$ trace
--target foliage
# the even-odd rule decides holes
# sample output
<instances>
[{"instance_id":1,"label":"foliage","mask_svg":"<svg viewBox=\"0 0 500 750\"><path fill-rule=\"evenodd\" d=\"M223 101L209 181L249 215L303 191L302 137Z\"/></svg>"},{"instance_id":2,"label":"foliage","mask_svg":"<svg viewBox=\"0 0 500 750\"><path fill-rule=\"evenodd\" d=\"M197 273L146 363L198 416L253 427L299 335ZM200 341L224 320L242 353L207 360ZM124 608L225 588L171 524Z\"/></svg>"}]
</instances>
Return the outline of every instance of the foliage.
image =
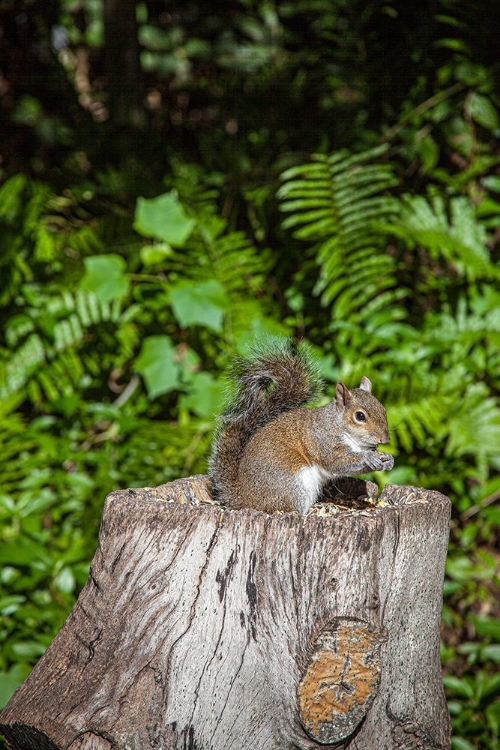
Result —
<instances>
[{"instance_id":1,"label":"foliage","mask_svg":"<svg viewBox=\"0 0 500 750\"><path fill-rule=\"evenodd\" d=\"M281 202L280 209L290 215L283 221L283 228L294 228L293 236L298 239L315 242L314 253L321 271L314 291L322 294L322 303L327 307L331 302L331 314L334 319L348 321L354 318L361 324L400 296L396 288L395 260L385 252L385 236L373 232L370 219L388 220L397 209L395 202L386 195L386 190L397 183L391 165L378 163L364 163L386 151L385 147L379 147L363 154L352 155L347 152L337 152L328 156L317 154L313 163L292 167L282 174L282 184L278 192Z\"/></svg>"},{"instance_id":2,"label":"foliage","mask_svg":"<svg viewBox=\"0 0 500 750\"><path fill-rule=\"evenodd\" d=\"M462 518L467 518L474 500L473 516L481 509L481 521L459 529L457 516L447 571L449 578L445 589L450 599L445 609L443 659L452 671L445 678L455 732L454 747L497 747L500 687L496 666L500 660L498 606L498 556L493 550L497 539L498 507L488 504L500 497L498 480L494 478L500 462L500 409L498 404L500 324L499 271L490 251L495 239L481 220L482 211L463 195L446 196L435 187L427 195L404 195L391 201L386 198L364 206L363 191L351 191L345 172L354 167L358 186L365 170L371 196L377 193L376 168L359 166L369 155L334 154L285 171L279 194L282 210L290 214L283 224L295 229L295 238L310 243L310 252L322 269L313 292L320 294L331 281L332 294L322 297L332 319L330 327L337 334L333 347L341 367L334 374L356 381L363 373L379 369L378 391L388 405L390 424L395 425L391 444L399 456L388 480L421 484L450 493ZM365 248L370 247L365 285L357 284L358 272L364 272ZM327 167L339 163L340 180ZM339 205L339 186L348 197ZM478 590L478 581L489 583ZM387 249L397 242L390 256ZM418 253L416 261L407 252ZM343 282L343 272L352 284ZM339 313L338 300L345 301ZM330 264L325 273L323 259ZM347 223L341 210L346 207Z\"/></svg>"},{"instance_id":3,"label":"foliage","mask_svg":"<svg viewBox=\"0 0 500 750\"><path fill-rule=\"evenodd\" d=\"M453 514L445 593L442 657L457 749L497 747L500 721L499 630L500 309L499 258L500 199L499 104L493 0L470 6L460 0L440 0L436 4L309 0L300 3L247 1L217 4L208 12L200 5L148 0L135 4L140 78L116 81L106 65L106 39L102 0L35 4L19 16L15 3L0 3L0 51L8 93L0 102L6 124L2 147L0 198L0 415L1 484L0 503L0 705L5 703L57 632L84 582L95 546L104 496L117 487L153 485L205 469L214 417L220 407L226 364L258 337L286 334L309 340L330 390L339 376L351 383L368 373L388 409L397 468L378 482L412 483L442 491L452 498ZM147 116L124 125L113 107L122 85L146 91Z\"/></svg>"}]
</instances>

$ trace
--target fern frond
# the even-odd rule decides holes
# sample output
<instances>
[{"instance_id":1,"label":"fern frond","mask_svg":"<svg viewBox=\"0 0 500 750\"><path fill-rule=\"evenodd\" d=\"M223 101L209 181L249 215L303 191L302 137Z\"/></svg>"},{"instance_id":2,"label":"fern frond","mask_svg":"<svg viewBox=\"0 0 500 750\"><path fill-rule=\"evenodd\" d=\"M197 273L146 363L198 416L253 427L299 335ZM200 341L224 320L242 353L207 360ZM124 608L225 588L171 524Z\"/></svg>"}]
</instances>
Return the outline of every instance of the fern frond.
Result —
<instances>
[{"instance_id":1,"label":"fern frond","mask_svg":"<svg viewBox=\"0 0 500 750\"><path fill-rule=\"evenodd\" d=\"M488 396L488 390L483 383L474 383L469 387L451 416L446 432L447 441L445 453L449 456L461 456L466 455L473 456L480 470L486 479L487 469L493 459L496 463L500 457L500 408L496 399Z\"/></svg>"},{"instance_id":2,"label":"fern frond","mask_svg":"<svg viewBox=\"0 0 500 750\"><path fill-rule=\"evenodd\" d=\"M27 432L26 425L19 413L9 413L9 418L3 420L0 432L0 453L2 457L2 493L6 495L20 486L22 482L26 477L26 460L29 453L36 449L37 445L32 436Z\"/></svg>"},{"instance_id":3,"label":"fern frond","mask_svg":"<svg viewBox=\"0 0 500 750\"><path fill-rule=\"evenodd\" d=\"M456 196L451 198L447 207L442 196L435 194L427 198L423 196L405 196L402 200L402 210L395 218L388 229L405 240L410 247L420 246L428 250L433 259L454 265L459 274L465 276L470 280L482 278L491 278L500 279L500 271L491 260L487 245L487 234L483 225L476 220L473 203L465 196Z\"/></svg>"},{"instance_id":4,"label":"fern frond","mask_svg":"<svg viewBox=\"0 0 500 750\"><path fill-rule=\"evenodd\" d=\"M294 238L312 243L320 270L314 293L320 294L324 305L333 305L334 318L343 320L364 317L364 310L368 304L372 312L380 307L376 299L383 293L383 304L397 301L400 296L396 288L395 260L386 252L385 236L374 229L375 223L389 221L397 211L397 203L385 192L396 184L391 165L373 162L387 150L385 145L360 154L351 154L346 150L327 155L314 155L312 163L293 167L282 174L282 184L277 193L280 203L280 210L289 215L283 221L283 228L292 229Z\"/></svg>"},{"instance_id":5,"label":"fern frond","mask_svg":"<svg viewBox=\"0 0 500 750\"><path fill-rule=\"evenodd\" d=\"M0 364L0 399L4 400L24 387L29 378L35 375L39 367L44 363L46 358L45 347L41 337L38 333L32 333L26 339L9 357L5 349L3 360Z\"/></svg>"},{"instance_id":6,"label":"fern frond","mask_svg":"<svg viewBox=\"0 0 500 750\"><path fill-rule=\"evenodd\" d=\"M401 403L388 406L388 418L391 430L391 442L394 446L403 450L410 454L417 448L424 448L428 440L434 437L448 415L450 403L440 394L427 395L421 393L415 395Z\"/></svg>"},{"instance_id":7,"label":"fern frond","mask_svg":"<svg viewBox=\"0 0 500 750\"><path fill-rule=\"evenodd\" d=\"M125 484L131 487L144 485L144 474L146 466L148 481L152 484L161 484L172 480L179 476L206 471L206 457L209 453L212 425L208 423L193 421L185 424L148 419L150 420L138 420L133 431L120 449L120 473Z\"/></svg>"},{"instance_id":8,"label":"fern frond","mask_svg":"<svg viewBox=\"0 0 500 750\"><path fill-rule=\"evenodd\" d=\"M455 315L451 314L449 310L444 310L436 321L436 325L429 331L429 343L440 347L441 352L450 346L460 351L460 358L464 361L474 347L479 346L483 353L500 354L500 294L491 287L487 287L481 291L481 295L469 305L464 297L459 298Z\"/></svg>"},{"instance_id":9,"label":"fern frond","mask_svg":"<svg viewBox=\"0 0 500 750\"><path fill-rule=\"evenodd\" d=\"M214 266L215 275L224 287L229 296L235 298L241 294L247 296L263 286L271 261L268 251L258 251L244 232L232 232L218 238L212 245L210 250Z\"/></svg>"},{"instance_id":10,"label":"fern frond","mask_svg":"<svg viewBox=\"0 0 500 750\"><path fill-rule=\"evenodd\" d=\"M5 339L10 349L4 349L4 356L0 365L0 399L5 399L25 388L28 396L35 403L41 403L45 398L51 401L70 395L76 391L87 368L80 350L88 338L90 329L95 326L109 322L117 323L120 318L119 304L101 302L92 293L79 291L73 294L67 291L59 295L46 298L43 302L43 310L32 308L6 322Z\"/></svg>"}]
</instances>

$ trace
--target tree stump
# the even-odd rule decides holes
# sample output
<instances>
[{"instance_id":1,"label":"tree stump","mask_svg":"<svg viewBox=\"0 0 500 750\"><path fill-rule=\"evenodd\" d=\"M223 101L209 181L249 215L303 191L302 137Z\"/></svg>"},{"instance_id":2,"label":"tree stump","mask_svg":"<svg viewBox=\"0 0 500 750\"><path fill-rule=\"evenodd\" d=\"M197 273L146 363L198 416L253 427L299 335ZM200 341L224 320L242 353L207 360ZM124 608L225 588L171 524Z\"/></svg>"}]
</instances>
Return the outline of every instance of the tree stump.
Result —
<instances>
[{"instance_id":1,"label":"tree stump","mask_svg":"<svg viewBox=\"0 0 500 750\"><path fill-rule=\"evenodd\" d=\"M377 501L372 484L353 479L335 483L351 499L316 505L307 516L222 508L210 498L208 477L198 476L155 488L114 492L107 498L96 552L88 580L62 630L0 716L0 729L12 750L111 750L286 750L337 747L352 750L429 750L450 748L449 718L442 685L439 652L440 614L450 511L450 501L439 493L411 487L388 486Z\"/></svg>"}]
</instances>

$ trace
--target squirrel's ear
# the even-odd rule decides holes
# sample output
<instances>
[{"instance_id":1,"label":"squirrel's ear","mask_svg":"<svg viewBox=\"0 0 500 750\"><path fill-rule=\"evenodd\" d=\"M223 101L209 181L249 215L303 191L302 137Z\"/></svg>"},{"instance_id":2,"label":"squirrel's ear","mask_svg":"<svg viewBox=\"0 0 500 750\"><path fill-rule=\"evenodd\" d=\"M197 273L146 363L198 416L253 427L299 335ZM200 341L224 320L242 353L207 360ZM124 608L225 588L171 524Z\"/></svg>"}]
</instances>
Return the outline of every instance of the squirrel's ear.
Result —
<instances>
[{"instance_id":1,"label":"squirrel's ear","mask_svg":"<svg viewBox=\"0 0 500 750\"><path fill-rule=\"evenodd\" d=\"M360 389L370 392L371 392L372 388L372 384L370 380L365 376L363 376L361 380L360 387Z\"/></svg>"},{"instance_id":2,"label":"squirrel's ear","mask_svg":"<svg viewBox=\"0 0 500 750\"><path fill-rule=\"evenodd\" d=\"M339 381L336 387L336 391L335 402L343 409L347 403L351 398L350 392L346 386L341 382Z\"/></svg>"}]
</instances>

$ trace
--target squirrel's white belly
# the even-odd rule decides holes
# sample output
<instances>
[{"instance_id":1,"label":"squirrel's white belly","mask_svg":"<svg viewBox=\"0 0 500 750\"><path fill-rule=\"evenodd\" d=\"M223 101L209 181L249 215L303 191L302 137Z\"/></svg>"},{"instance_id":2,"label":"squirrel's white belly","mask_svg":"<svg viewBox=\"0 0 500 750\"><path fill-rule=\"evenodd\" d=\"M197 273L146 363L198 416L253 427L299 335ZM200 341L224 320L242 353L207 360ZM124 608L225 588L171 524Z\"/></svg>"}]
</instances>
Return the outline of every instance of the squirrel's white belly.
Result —
<instances>
[{"instance_id":1,"label":"squirrel's white belly","mask_svg":"<svg viewBox=\"0 0 500 750\"><path fill-rule=\"evenodd\" d=\"M323 486L327 480L332 476L318 465L313 465L301 468L298 473L297 478L298 483L301 490L300 495L300 503L299 512L306 513L313 504L317 501Z\"/></svg>"}]
</instances>

